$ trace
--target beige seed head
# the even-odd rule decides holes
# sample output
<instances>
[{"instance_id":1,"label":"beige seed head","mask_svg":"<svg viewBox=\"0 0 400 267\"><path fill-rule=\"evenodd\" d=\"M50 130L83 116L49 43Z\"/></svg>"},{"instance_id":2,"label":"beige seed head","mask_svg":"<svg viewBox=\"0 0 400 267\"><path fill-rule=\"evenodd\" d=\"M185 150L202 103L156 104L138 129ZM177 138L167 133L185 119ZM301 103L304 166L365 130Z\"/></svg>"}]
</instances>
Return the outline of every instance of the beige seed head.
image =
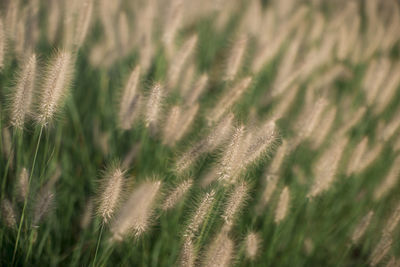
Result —
<instances>
[{"instance_id":1,"label":"beige seed head","mask_svg":"<svg viewBox=\"0 0 400 267\"><path fill-rule=\"evenodd\" d=\"M140 151L141 147L141 143L139 141L138 143L134 144L130 150L129 150L124 159L122 163L122 167L125 169L129 168L132 163L138 155L138 154Z\"/></svg>"},{"instance_id":2,"label":"beige seed head","mask_svg":"<svg viewBox=\"0 0 400 267\"><path fill-rule=\"evenodd\" d=\"M52 207L53 207L54 203L55 194L52 187L46 186L44 186L40 191L37 198L34 209L33 223L33 227L38 227L38 225L45 217L49 212Z\"/></svg>"},{"instance_id":3,"label":"beige seed head","mask_svg":"<svg viewBox=\"0 0 400 267\"><path fill-rule=\"evenodd\" d=\"M178 174L181 174L187 171L195 162L206 150L205 147L206 142L203 141L198 143L193 146L181 156L178 159L175 164L175 169Z\"/></svg>"},{"instance_id":4,"label":"beige seed head","mask_svg":"<svg viewBox=\"0 0 400 267\"><path fill-rule=\"evenodd\" d=\"M245 36L240 36L234 45L231 51L228 59L225 77L226 80L233 80L235 77L241 66L244 56L247 44L247 37Z\"/></svg>"},{"instance_id":5,"label":"beige seed head","mask_svg":"<svg viewBox=\"0 0 400 267\"><path fill-rule=\"evenodd\" d=\"M363 217L353 232L351 239L353 243L354 244L358 243L358 242L364 234L368 228L371 222L374 213L373 211L369 211L368 214Z\"/></svg>"},{"instance_id":6,"label":"beige seed head","mask_svg":"<svg viewBox=\"0 0 400 267\"><path fill-rule=\"evenodd\" d=\"M290 192L288 187L286 186L282 191L280 195L279 200L275 213L275 223L279 224L282 220L286 217L289 210L290 198Z\"/></svg>"},{"instance_id":7,"label":"beige seed head","mask_svg":"<svg viewBox=\"0 0 400 267\"><path fill-rule=\"evenodd\" d=\"M181 49L178 52L173 58L169 68L168 75L168 87L170 88L174 88L177 84L179 80L182 71L185 64L189 58L194 52L197 42L198 38L197 35L193 35L195 36L190 37L183 45Z\"/></svg>"},{"instance_id":8,"label":"beige seed head","mask_svg":"<svg viewBox=\"0 0 400 267\"><path fill-rule=\"evenodd\" d=\"M298 129L298 138L302 140L308 138L318 125L322 116L323 112L328 104L327 100L323 98L321 98L311 107L307 107L301 116L300 122L297 127Z\"/></svg>"},{"instance_id":9,"label":"beige seed head","mask_svg":"<svg viewBox=\"0 0 400 267\"><path fill-rule=\"evenodd\" d=\"M398 115L399 114L397 110L397 114L397 115L393 117L389 122L385 124L382 121L378 126L378 131L377 133L380 140L387 141L395 134L400 127L400 115Z\"/></svg>"},{"instance_id":10,"label":"beige seed head","mask_svg":"<svg viewBox=\"0 0 400 267\"><path fill-rule=\"evenodd\" d=\"M370 257L370 265L372 266L376 266L387 254L391 248L393 241L392 237L389 235L383 234L379 242L375 247Z\"/></svg>"},{"instance_id":11,"label":"beige seed head","mask_svg":"<svg viewBox=\"0 0 400 267\"><path fill-rule=\"evenodd\" d=\"M222 116L236 103L248 88L250 86L252 79L251 77L246 77L239 81L236 86L235 86L223 96L213 109L208 113L210 114L208 118L210 124L212 124L217 121L219 121Z\"/></svg>"},{"instance_id":12,"label":"beige seed head","mask_svg":"<svg viewBox=\"0 0 400 267\"><path fill-rule=\"evenodd\" d=\"M120 102L119 117L119 124L122 129L127 130L131 128L134 120L136 116L139 102L139 97L137 90L138 85L139 81L140 71L140 66L137 66L132 72L126 85L121 96Z\"/></svg>"},{"instance_id":13,"label":"beige seed head","mask_svg":"<svg viewBox=\"0 0 400 267\"><path fill-rule=\"evenodd\" d=\"M281 166L285 157L287 154L288 144L286 140L283 140L281 145L278 149L269 167L268 172L269 173L273 174L277 174L278 173Z\"/></svg>"},{"instance_id":14,"label":"beige seed head","mask_svg":"<svg viewBox=\"0 0 400 267\"><path fill-rule=\"evenodd\" d=\"M156 127L156 125L158 121L161 109L163 94L161 84L157 83L153 86L153 87L149 96L146 107L145 119L146 127L152 127L150 128Z\"/></svg>"},{"instance_id":15,"label":"beige seed head","mask_svg":"<svg viewBox=\"0 0 400 267\"><path fill-rule=\"evenodd\" d=\"M383 229L383 233L390 235L393 233L397 226L400 220L400 204L398 204L394 211L392 213L390 217L387 221L385 226Z\"/></svg>"},{"instance_id":16,"label":"beige seed head","mask_svg":"<svg viewBox=\"0 0 400 267\"><path fill-rule=\"evenodd\" d=\"M129 47L130 30L128 18L126 14L126 12L122 11L119 16L118 19L118 34L117 34L122 56L123 55L126 55L129 50L130 46Z\"/></svg>"},{"instance_id":17,"label":"beige seed head","mask_svg":"<svg viewBox=\"0 0 400 267\"><path fill-rule=\"evenodd\" d=\"M256 257L260 247L261 241L261 240L258 234L254 232L250 232L247 236L245 241L246 247L246 256L252 260L254 260Z\"/></svg>"},{"instance_id":18,"label":"beige seed head","mask_svg":"<svg viewBox=\"0 0 400 267\"><path fill-rule=\"evenodd\" d=\"M29 115L33 97L35 83L36 69L36 56L34 53L27 61L24 65L19 75L16 87L14 89L13 93L11 97L10 115L11 125L19 129L23 128L23 126L27 116Z\"/></svg>"},{"instance_id":19,"label":"beige seed head","mask_svg":"<svg viewBox=\"0 0 400 267\"><path fill-rule=\"evenodd\" d=\"M84 42L90 27L93 12L94 0L84 0L84 1L80 3L80 7L78 11L76 23L75 38L75 42L74 42L77 47L81 47Z\"/></svg>"},{"instance_id":20,"label":"beige seed head","mask_svg":"<svg viewBox=\"0 0 400 267\"><path fill-rule=\"evenodd\" d=\"M178 131L177 131L174 139L177 141L181 140L184 135L189 131L190 127L195 119L199 109L199 104L195 104L190 107L185 109L184 109L180 119L180 126Z\"/></svg>"},{"instance_id":21,"label":"beige seed head","mask_svg":"<svg viewBox=\"0 0 400 267\"><path fill-rule=\"evenodd\" d=\"M215 199L215 191L211 190L210 192L206 193L196 210L193 216L189 222L189 224L185 231L184 236L186 238L193 238L206 218L207 214L211 211L212 205Z\"/></svg>"},{"instance_id":22,"label":"beige seed head","mask_svg":"<svg viewBox=\"0 0 400 267\"><path fill-rule=\"evenodd\" d=\"M86 229L90 224L92 220L93 208L93 203L92 199L89 199L86 204L85 208L80 221L80 225L81 229Z\"/></svg>"},{"instance_id":23,"label":"beige seed head","mask_svg":"<svg viewBox=\"0 0 400 267\"><path fill-rule=\"evenodd\" d=\"M180 266L183 267L194 267L195 265L196 258L194 246L193 241L189 238L185 238L182 248L180 258Z\"/></svg>"},{"instance_id":24,"label":"beige seed head","mask_svg":"<svg viewBox=\"0 0 400 267\"><path fill-rule=\"evenodd\" d=\"M324 141L328 135L332 128L334 123L337 111L337 107L331 107L327 109L327 110L322 116L320 121L318 127L315 128L310 139L312 141L312 145L314 149L316 149L321 146L321 145Z\"/></svg>"},{"instance_id":25,"label":"beige seed head","mask_svg":"<svg viewBox=\"0 0 400 267\"><path fill-rule=\"evenodd\" d=\"M280 97L278 104L274 107L272 113L274 118L277 119L284 117L287 112L292 108L298 94L299 89L300 89L299 85L295 84L288 89L283 93L282 97ZM266 99L269 101L271 97L268 96Z\"/></svg>"},{"instance_id":26,"label":"beige seed head","mask_svg":"<svg viewBox=\"0 0 400 267\"><path fill-rule=\"evenodd\" d=\"M165 124L164 131L163 140L164 144L174 144L173 140L177 131L182 110L179 106L173 106L170 111L167 119Z\"/></svg>"},{"instance_id":27,"label":"beige seed head","mask_svg":"<svg viewBox=\"0 0 400 267\"><path fill-rule=\"evenodd\" d=\"M2 151L5 157L10 159L11 161L10 163L12 167L13 155L12 144L11 135L9 129L5 127L3 127L2 132Z\"/></svg>"},{"instance_id":28,"label":"beige seed head","mask_svg":"<svg viewBox=\"0 0 400 267\"><path fill-rule=\"evenodd\" d=\"M274 121L267 121L260 129L252 132L250 132L249 141L247 144L247 148L244 153L242 166L244 167L248 166L264 156L269 154L267 153L275 148L274 147L279 138L279 132Z\"/></svg>"},{"instance_id":29,"label":"beige seed head","mask_svg":"<svg viewBox=\"0 0 400 267\"><path fill-rule=\"evenodd\" d=\"M16 217L14 209L12 203L7 199L3 199L1 203L2 213L2 219L6 225L10 228L15 228L16 226Z\"/></svg>"},{"instance_id":30,"label":"beige seed head","mask_svg":"<svg viewBox=\"0 0 400 267\"><path fill-rule=\"evenodd\" d=\"M168 58L169 57L170 58L174 52L175 49L174 44L176 35L180 27L182 27L182 19L184 10L183 7L183 1L181 0L175 0L168 6L170 7L168 11L167 17L164 26L164 30L162 38L162 41L165 46Z\"/></svg>"},{"instance_id":31,"label":"beige seed head","mask_svg":"<svg viewBox=\"0 0 400 267\"><path fill-rule=\"evenodd\" d=\"M163 210L167 210L173 208L184 196L192 186L193 184L193 180L191 179L184 181L175 188L164 201L162 208Z\"/></svg>"},{"instance_id":32,"label":"beige seed head","mask_svg":"<svg viewBox=\"0 0 400 267\"><path fill-rule=\"evenodd\" d=\"M200 141L193 146L187 151L177 160L175 168L177 172L181 174L189 169L195 162L200 156L207 152L211 152L225 142L231 136L233 120L234 116L230 114L224 118L213 128L211 133L204 139Z\"/></svg>"},{"instance_id":33,"label":"beige seed head","mask_svg":"<svg viewBox=\"0 0 400 267\"><path fill-rule=\"evenodd\" d=\"M344 121L340 127L339 134L345 133L359 122L363 117L366 112L366 107L362 107L358 109L350 116L347 116L346 120Z\"/></svg>"},{"instance_id":34,"label":"beige seed head","mask_svg":"<svg viewBox=\"0 0 400 267\"><path fill-rule=\"evenodd\" d=\"M215 127L212 131L207 137L206 140L208 146L207 151L211 151L215 149L230 138L233 129L233 125L234 115L230 113L219 121Z\"/></svg>"},{"instance_id":35,"label":"beige seed head","mask_svg":"<svg viewBox=\"0 0 400 267\"><path fill-rule=\"evenodd\" d=\"M304 240L304 249L307 255L310 256L314 249L314 243L312 239L308 237Z\"/></svg>"},{"instance_id":36,"label":"beige seed head","mask_svg":"<svg viewBox=\"0 0 400 267\"><path fill-rule=\"evenodd\" d=\"M212 267L225 267L229 266L231 261L233 257L234 249L234 244L232 240L228 236L226 232L220 231L215 238L206 250L203 266Z\"/></svg>"},{"instance_id":37,"label":"beige seed head","mask_svg":"<svg viewBox=\"0 0 400 267\"><path fill-rule=\"evenodd\" d=\"M195 104L194 106L188 107L174 106L171 110L166 121L164 129L164 143L166 144L173 145L182 138L189 129L191 124L195 118L196 115L199 108L199 104Z\"/></svg>"},{"instance_id":38,"label":"beige seed head","mask_svg":"<svg viewBox=\"0 0 400 267\"><path fill-rule=\"evenodd\" d=\"M117 209L123 193L124 181L124 172L118 165L111 167L107 170L101 183L98 199L98 206L97 211L98 215L102 217L103 222L106 223L111 219Z\"/></svg>"},{"instance_id":39,"label":"beige seed head","mask_svg":"<svg viewBox=\"0 0 400 267\"><path fill-rule=\"evenodd\" d=\"M63 103L63 99L65 98L72 76L74 60L72 54L67 51L59 51L54 57L48 67L47 70L41 92L39 98L38 108L37 119L40 125L47 125L52 119L56 113L61 107Z\"/></svg>"},{"instance_id":40,"label":"beige seed head","mask_svg":"<svg viewBox=\"0 0 400 267\"><path fill-rule=\"evenodd\" d=\"M154 211L155 205L161 186L161 181L147 181L137 186L135 190L131 194L129 198L122 208L119 214L111 227L111 231L113 235L113 240L120 241L128 234L133 234L134 237L138 237L144 233L149 227L151 222L150 221Z\"/></svg>"},{"instance_id":41,"label":"beige seed head","mask_svg":"<svg viewBox=\"0 0 400 267\"><path fill-rule=\"evenodd\" d=\"M18 190L20 197L21 200L25 200L26 196L27 197L29 182L29 176L28 172L26 168L23 168L19 176L18 183Z\"/></svg>"},{"instance_id":42,"label":"beige seed head","mask_svg":"<svg viewBox=\"0 0 400 267\"><path fill-rule=\"evenodd\" d=\"M374 196L375 200L378 200L387 195L390 190L394 188L394 187L397 183L400 177L400 156L398 156L395 160L390 169L389 172L382 182L378 186L375 190L374 192Z\"/></svg>"},{"instance_id":43,"label":"beige seed head","mask_svg":"<svg viewBox=\"0 0 400 267\"><path fill-rule=\"evenodd\" d=\"M46 32L49 43L53 44L55 40L59 26L59 22L61 17L60 12L61 14L61 5L62 3L57 0L50 0L48 4L48 9L47 24L46 22L47 27Z\"/></svg>"},{"instance_id":44,"label":"beige seed head","mask_svg":"<svg viewBox=\"0 0 400 267\"><path fill-rule=\"evenodd\" d=\"M245 128L243 125L237 127L227 148L222 158L220 163L219 180L225 183L234 184L239 173L241 169L239 169L244 152L243 149L244 144L243 140L245 136Z\"/></svg>"},{"instance_id":45,"label":"beige seed head","mask_svg":"<svg viewBox=\"0 0 400 267\"><path fill-rule=\"evenodd\" d=\"M360 164L365 153L368 145L368 137L364 137L361 142L357 145L353 152L351 157L349 158L351 159L348 166L347 165L347 170L346 174L349 176L353 173L358 169Z\"/></svg>"},{"instance_id":46,"label":"beige seed head","mask_svg":"<svg viewBox=\"0 0 400 267\"><path fill-rule=\"evenodd\" d=\"M227 201L226 205L224 209L224 215L223 213L222 217L224 220L226 227L227 230L231 229L234 223L235 219L239 212L242 208L247 197L248 189L247 184L243 182L236 184L235 188L229 197Z\"/></svg>"},{"instance_id":47,"label":"beige seed head","mask_svg":"<svg viewBox=\"0 0 400 267\"><path fill-rule=\"evenodd\" d=\"M369 166L379 157L383 149L383 143L376 143L373 145L374 146L365 152L367 153L364 154L356 172L357 173L359 173L366 169Z\"/></svg>"},{"instance_id":48,"label":"beige seed head","mask_svg":"<svg viewBox=\"0 0 400 267\"><path fill-rule=\"evenodd\" d=\"M311 198L315 197L319 195L330 188L334 181L339 163L342 157L343 152L348 142L348 137L338 137L340 138L335 140L337 141L332 143L330 147L326 150L320 158L319 158L314 166L314 171L315 177L314 182L307 196L307 197Z\"/></svg>"},{"instance_id":49,"label":"beige seed head","mask_svg":"<svg viewBox=\"0 0 400 267\"><path fill-rule=\"evenodd\" d=\"M185 104L189 106L190 106L197 102L201 94L203 93L207 86L208 80L208 75L206 74L202 74L195 84L193 88L193 90L187 92L184 97L185 99Z\"/></svg>"}]
</instances>

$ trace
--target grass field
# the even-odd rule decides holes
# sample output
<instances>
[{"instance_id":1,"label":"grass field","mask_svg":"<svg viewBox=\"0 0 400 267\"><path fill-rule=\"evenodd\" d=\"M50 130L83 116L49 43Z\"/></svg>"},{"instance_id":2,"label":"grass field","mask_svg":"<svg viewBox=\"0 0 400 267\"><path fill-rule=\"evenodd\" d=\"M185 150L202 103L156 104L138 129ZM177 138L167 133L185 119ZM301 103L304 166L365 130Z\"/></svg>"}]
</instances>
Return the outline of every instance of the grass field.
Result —
<instances>
[{"instance_id":1,"label":"grass field","mask_svg":"<svg viewBox=\"0 0 400 267\"><path fill-rule=\"evenodd\" d=\"M251 0L247 1L71 0L6 0L0 2L0 173L1 177L0 266L400 266L399 222L400 218L399 180L400 174L400 3L394 0L342 1Z\"/></svg>"}]
</instances>

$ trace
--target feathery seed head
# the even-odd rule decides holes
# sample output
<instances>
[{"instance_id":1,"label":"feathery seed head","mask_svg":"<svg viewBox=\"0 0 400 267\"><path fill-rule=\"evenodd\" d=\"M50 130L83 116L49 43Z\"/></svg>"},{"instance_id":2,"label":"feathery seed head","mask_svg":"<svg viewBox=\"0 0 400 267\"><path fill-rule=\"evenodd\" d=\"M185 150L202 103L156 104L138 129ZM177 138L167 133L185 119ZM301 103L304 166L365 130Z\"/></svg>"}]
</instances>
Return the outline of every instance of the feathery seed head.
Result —
<instances>
[{"instance_id":1,"label":"feathery seed head","mask_svg":"<svg viewBox=\"0 0 400 267\"><path fill-rule=\"evenodd\" d=\"M162 208L163 210L167 210L173 208L184 196L187 192L191 188L193 184L193 180L191 179L184 181L176 187L164 201Z\"/></svg>"},{"instance_id":2,"label":"feathery seed head","mask_svg":"<svg viewBox=\"0 0 400 267\"><path fill-rule=\"evenodd\" d=\"M63 103L63 99L65 98L72 76L74 60L71 52L65 51L59 51L54 57L48 67L47 71L39 98L37 120L41 125L47 125L61 107Z\"/></svg>"},{"instance_id":3,"label":"feathery seed head","mask_svg":"<svg viewBox=\"0 0 400 267\"><path fill-rule=\"evenodd\" d=\"M391 236L392 235L384 234L383 234L379 242L375 247L370 257L370 265L372 266L376 266L387 254L391 248L392 247L393 239Z\"/></svg>"},{"instance_id":4,"label":"feathery seed head","mask_svg":"<svg viewBox=\"0 0 400 267\"><path fill-rule=\"evenodd\" d=\"M29 176L28 172L26 168L23 168L19 176L18 185L18 189L19 195L21 200L25 200L25 199L27 196L28 192Z\"/></svg>"},{"instance_id":5,"label":"feathery seed head","mask_svg":"<svg viewBox=\"0 0 400 267\"><path fill-rule=\"evenodd\" d=\"M2 217L3 220L7 227L8 226L10 228L15 228L16 226L16 217L12 203L7 199L3 199L1 203Z\"/></svg>"},{"instance_id":6,"label":"feathery seed head","mask_svg":"<svg viewBox=\"0 0 400 267\"><path fill-rule=\"evenodd\" d=\"M275 213L275 223L279 224L286 216L289 210L290 200L290 192L288 187L286 186L282 191L280 197L279 196L279 200Z\"/></svg>"},{"instance_id":7,"label":"feathery seed head","mask_svg":"<svg viewBox=\"0 0 400 267\"><path fill-rule=\"evenodd\" d=\"M33 227L38 227L38 225L45 217L53 206L54 204L54 199L55 195L52 187L44 186L40 191L37 199L35 205L34 210L33 223Z\"/></svg>"},{"instance_id":8,"label":"feathery seed head","mask_svg":"<svg viewBox=\"0 0 400 267\"><path fill-rule=\"evenodd\" d=\"M16 87L13 92L11 99L10 113L11 125L17 128L21 129L23 126L26 118L30 111L34 90L36 71L36 56L34 53L28 60L20 72Z\"/></svg>"},{"instance_id":9,"label":"feathery seed head","mask_svg":"<svg viewBox=\"0 0 400 267\"><path fill-rule=\"evenodd\" d=\"M192 55L195 49L197 42L198 38L197 35L194 35L185 42L180 50L174 57L169 68L168 76L168 86L169 88L173 88L176 86L181 74L182 70L190 56Z\"/></svg>"},{"instance_id":10,"label":"feathery seed head","mask_svg":"<svg viewBox=\"0 0 400 267\"><path fill-rule=\"evenodd\" d=\"M181 109L179 106L176 106L172 107L167 119L166 122L164 129L164 143L167 144L169 143L172 144L177 131L179 122L181 115Z\"/></svg>"},{"instance_id":11,"label":"feathery seed head","mask_svg":"<svg viewBox=\"0 0 400 267\"><path fill-rule=\"evenodd\" d=\"M364 137L361 142L357 145L352 154L351 159L348 166L347 165L347 170L346 174L349 176L353 173L357 171L360 165L361 165L362 159L365 153L368 146L368 137Z\"/></svg>"},{"instance_id":12,"label":"feathery seed head","mask_svg":"<svg viewBox=\"0 0 400 267\"><path fill-rule=\"evenodd\" d=\"M246 248L246 256L252 260L254 260L259 250L261 242L261 240L258 234L254 232L250 232L247 236L245 240Z\"/></svg>"},{"instance_id":13,"label":"feathery seed head","mask_svg":"<svg viewBox=\"0 0 400 267\"><path fill-rule=\"evenodd\" d=\"M272 150L273 150L279 138L279 132L274 121L269 121L263 125L263 126L260 130L256 131L249 136L249 141L247 144L247 148L244 154L242 166L245 167L251 164L256 161L264 155L268 154Z\"/></svg>"},{"instance_id":14,"label":"feathery seed head","mask_svg":"<svg viewBox=\"0 0 400 267\"><path fill-rule=\"evenodd\" d=\"M185 238L181 252L180 259L180 266L183 267L194 267L195 265L196 258L194 246L193 241L189 238Z\"/></svg>"},{"instance_id":15,"label":"feathery seed head","mask_svg":"<svg viewBox=\"0 0 400 267\"><path fill-rule=\"evenodd\" d=\"M215 149L227 140L230 136L232 131L232 127L233 119L234 118L233 114L230 114L221 120L207 137L192 147L180 157L176 163L176 171L180 174L188 170L190 166L192 166L195 161L204 153L213 151Z\"/></svg>"},{"instance_id":16,"label":"feathery seed head","mask_svg":"<svg viewBox=\"0 0 400 267\"><path fill-rule=\"evenodd\" d=\"M123 193L124 183L124 177L125 171L123 170L117 164L111 167L107 170L101 183L98 199L98 207L97 212L99 216L101 216L104 223L108 223L109 219L111 219L117 209Z\"/></svg>"},{"instance_id":17,"label":"feathery seed head","mask_svg":"<svg viewBox=\"0 0 400 267\"><path fill-rule=\"evenodd\" d=\"M234 184L238 176L240 171L240 167L244 152L243 149L245 142L243 142L245 135L245 128L243 125L237 127L233 135L230 143L221 160L220 167L219 176L219 180L227 183Z\"/></svg>"},{"instance_id":18,"label":"feathery seed head","mask_svg":"<svg viewBox=\"0 0 400 267\"><path fill-rule=\"evenodd\" d=\"M374 192L374 196L375 200L378 200L385 196L396 184L398 181L400 177L400 156L397 156L397 157L391 167L389 172L385 178L381 183L375 190Z\"/></svg>"},{"instance_id":19,"label":"feathery seed head","mask_svg":"<svg viewBox=\"0 0 400 267\"><path fill-rule=\"evenodd\" d=\"M92 219L93 207L93 203L92 199L89 199L86 204L85 208L80 221L80 225L81 229L86 229L89 225Z\"/></svg>"},{"instance_id":20,"label":"feathery seed head","mask_svg":"<svg viewBox=\"0 0 400 267\"><path fill-rule=\"evenodd\" d=\"M361 238L364 234L370 224L371 221L374 214L374 212L373 211L369 211L367 215L364 216L356 227L351 237L353 244L356 244Z\"/></svg>"},{"instance_id":21,"label":"feathery seed head","mask_svg":"<svg viewBox=\"0 0 400 267\"><path fill-rule=\"evenodd\" d=\"M252 77L245 77L236 84L238 85L235 86L224 95L216 105L210 112L208 118L209 124L213 124L214 122L219 121L222 116L235 104L249 87L252 81Z\"/></svg>"},{"instance_id":22,"label":"feathery seed head","mask_svg":"<svg viewBox=\"0 0 400 267\"><path fill-rule=\"evenodd\" d=\"M228 80L233 80L238 72L240 68L240 66L244 56L247 44L247 36L240 36L240 37L237 41L233 47L231 53L230 51L230 56L227 63L227 67L225 75L225 79Z\"/></svg>"},{"instance_id":23,"label":"feathery seed head","mask_svg":"<svg viewBox=\"0 0 400 267\"><path fill-rule=\"evenodd\" d=\"M161 109L162 102L163 96L163 89L160 83L156 83L153 87L149 96L146 107L145 119L146 127L148 127L152 128L156 127L159 117Z\"/></svg>"},{"instance_id":24,"label":"feathery seed head","mask_svg":"<svg viewBox=\"0 0 400 267\"><path fill-rule=\"evenodd\" d=\"M11 135L9 129L5 127L3 127L2 130L2 151L6 158L10 158L11 162L10 163L12 167L13 154L12 145Z\"/></svg>"},{"instance_id":25,"label":"feathery seed head","mask_svg":"<svg viewBox=\"0 0 400 267\"><path fill-rule=\"evenodd\" d=\"M155 204L161 185L161 181L155 181L147 181L137 186L135 190L131 194L129 198L122 208L116 219L111 226L111 231L113 235L113 240L120 241L128 234L133 234L134 237L138 237L146 231L149 227Z\"/></svg>"},{"instance_id":26,"label":"feathery seed head","mask_svg":"<svg viewBox=\"0 0 400 267\"><path fill-rule=\"evenodd\" d=\"M140 66L137 66L132 72L126 85L123 91L120 102L119 117L119 124L122 129L127 130L131 128L133 122L136 117L137 113L140 95L138 95L137 90L138 85L139 81L140 71Z\"/></svg>"},{"instance_id":27,"label":"feathery seed head","mask_svg":"<svg viewBox=\"0 0 400 267\"><path fill-rule=\"evenodd\" d=\"M78 46L76 47L81 47L84 42L88 32L90 25L93 12L94 2L94 0L85 0L79 4L81 5L77 11L78 12L75 27L76 27L74 35L74 44Z\"/></svg>"},{"instance_id":28,"label":"feathery seed head","mask_svg":"<svg viewBox=\"0 0 400 267\"><path fill-rule=\"evenodd\" d=\"M344 150L348 142L348 137L340 137L337 141L332 143L330 147L326 150L320 158L319 158L314 166L314 170L315 176L314 182L307 196L307 197L311 198L315 197L319 195L323 192L329 189L333 183L335 178L338 166Z\"/></svg>"},{"instance_id":29,"label":"feathery seed head","mask_svg":"<svg viewBox=\"0 0 400 267\"><path fill-rule=\"evenodd\" d=\"M246 201L248 192L248 187L246 183L244 182L239 182L235 187L228 199L222 217L224 220L226 227L227 230L230 230L233 225L235 218L238 214L240 210L243 206L245 201Z\"/></svg>"},{"instance_id":30,"label":"feathery seed head","mask_svg":"<svg viewBox=\"0 0 400 267\"><path fill-rule=\"evenodd\" d=\"M283 140L282 143L278 149L269 167L269 168L268 172L272 174L276 174L278 173L284 159L287 154L288 144L286 140Z\"/></svg>"},{"instance_id":31,"label":"feathery seed head","mask_svg":"<svg viewBox=\"0 0 400 267\"><path fill-rule=\"evenodd\" d=\"M212 132L207 138L206 141L209 146L208 151L212 151L220 145L227 140L228 140L231 135L233 128L233 124L234 116L231 112L229 114L220 120L215 127Z\"/></svg>"},{"instance_id":32,"label":"feathery seed head","mask_svg":"<svg viewBox=\"0 0 400 267\"><path fill-rule=\"evenodd\" d=\"M390 235L393 233L397 226L400 220L400 204L398 204L394 211L392 213L390 217L387 221L385 227L383 228L383 232L389 235Z\"/></svg>"},{"instance_id":33,"label":"feathery seed head","mask_svg":"<svg viewBox=\"0 0 400 267\"><path fill-rule=\"evenodd\" d=\"M207 74L202 74L196 83L193 88L193 90L189 91L185 94L185 104L189 106L190 106L197 102L200 96L206 88L209 79Z\"/></svg>"},{"instance_id":34,"label":"feathery seed head","mask_svg":"<svg viewBox=\"0 0 400 267\"><path fill-rule=\"evenodd\" d=\"M225 231L220 231L215 238L209 246L206 251L204 262L202 266L213 267L228 267L232 259L234 251L234 242L230 239Z\"/></svg>"},{"instance_id":35,"label":"feathery seed head","mask_svg":"<svg viewBox=\"0 0 400 267\"><path fill-rule=\"evenodd\" d=\"M210 192L206 193L196 210L194 214L189 223L189 224L184 233L184 237L187 238L193 238L206 218L207 215L210 211L215 198L215 192L216 191L212 190Z\"/></svg>"},{"instance_id":36,"label":"feathery seed head","mask_svg":"<svg viewBox=\"0 0 400 267\"><path fill-rule=\"evenodd\" d=\"M174 140L175 142L181 140L181 139L189 130L198 112L199 108L199 104L197 103L188 108L185 108L181 114L180 119L179 125L180 125L178 132L177 130L176 132Z\"/></svg>"}]
</instances>

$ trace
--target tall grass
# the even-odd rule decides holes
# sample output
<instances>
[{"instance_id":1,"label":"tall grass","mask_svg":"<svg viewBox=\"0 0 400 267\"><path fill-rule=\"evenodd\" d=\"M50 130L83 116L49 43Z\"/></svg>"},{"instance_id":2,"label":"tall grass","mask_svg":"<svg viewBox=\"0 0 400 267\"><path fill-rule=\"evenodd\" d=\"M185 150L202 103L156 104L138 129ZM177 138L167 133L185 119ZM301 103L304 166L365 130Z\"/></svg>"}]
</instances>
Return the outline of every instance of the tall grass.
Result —
<instances>
[{"instance_id":1,"label":"tall grass","mask_svg":"<svg viewBox=\"0 0 400 267\"><path fill-rule=\"evenodd\" d=\"M398 236L400 216L398 191L400 172L400 6L398 1L243 0L201 1L177 0L168 1L86 0L82 1L48 0L7 0L0 2L0 208L0 266L380 266L397 266L400 261Z\"/></svg>"}]
</instances>

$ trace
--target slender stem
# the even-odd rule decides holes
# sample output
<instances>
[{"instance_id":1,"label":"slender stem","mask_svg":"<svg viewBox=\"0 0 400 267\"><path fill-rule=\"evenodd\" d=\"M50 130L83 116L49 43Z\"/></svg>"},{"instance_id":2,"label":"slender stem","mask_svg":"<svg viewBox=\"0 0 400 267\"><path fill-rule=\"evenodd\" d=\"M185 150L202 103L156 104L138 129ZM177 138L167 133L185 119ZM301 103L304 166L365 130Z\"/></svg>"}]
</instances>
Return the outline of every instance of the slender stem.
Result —
<instances>
[{"instance_id":1,"label":"slender stem","mask_svg":"<svg viewBox=\"0 0 400 267\"><path fill-rule=\"evenodd\" d=\"M31 232L29 240L29 246L27 254L25 258L25 264L27 263L29 258L30 258L30 255L32 251L32 247L34 242L33 241L34 235L36 231L36 228L35 230Z\"/></svg>"},{"instance_id":2,"label":"slender stem","mask_svg":"<svg viewBox=\"0 0 400 267\"><path fill-rule=\"evenodd\" d=\"M97 266L95 265L97 256L100 243L103 231L104 225L104 224L102 221L100 231L97 242L95 254L93 262L93 266Z\"/></svg>"},{"instance_id":3,"label":"slender stem","mask_svg":"<svg viewBox=\"0 0 400 267\"><path fill-rule=\"evenodd\" d=\"M27 203L28 196L29 194L31 181L35 165L39 147L43 130L43 126L41 126L39 135L35 152L31 170L29 178L28 183L27 193L25 197L24 204L18 229L17 238L15 243L12 261L12 266L14 265L16 253L18 246L19 241L22 227L23 222Z\"/></svg>"}]
</instances>

